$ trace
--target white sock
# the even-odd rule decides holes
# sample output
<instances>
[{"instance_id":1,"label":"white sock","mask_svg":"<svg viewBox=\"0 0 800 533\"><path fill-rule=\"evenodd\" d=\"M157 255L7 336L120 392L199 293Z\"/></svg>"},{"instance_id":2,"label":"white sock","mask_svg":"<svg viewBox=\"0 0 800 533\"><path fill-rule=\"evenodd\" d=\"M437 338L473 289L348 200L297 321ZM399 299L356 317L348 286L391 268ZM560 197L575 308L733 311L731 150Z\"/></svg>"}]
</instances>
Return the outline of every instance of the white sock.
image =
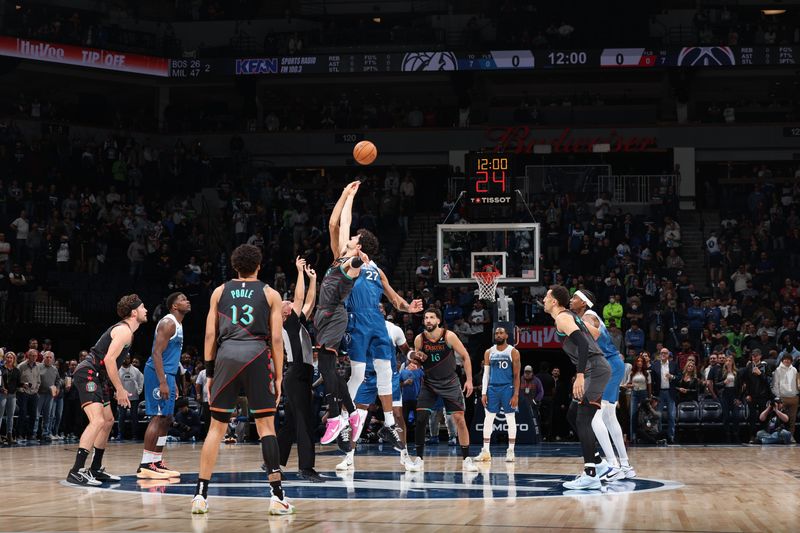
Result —
<instances>
[{"instance_id":1,"label":"white sock","mask_svg":"<svg viewBox=\"0 0 800 533\"><path fill-rule=\"evenodd\" d=\"M403 448L400 453L401 459L406 459L410 456L409 455L407 448Z\"/></svg>"},{"instance_id":2,"label":"white sock","mask_svg":"<svg viewBox=\"0 0 800 533\"><path fill-rule=\"evenodd\" d=\"M157 463L162 461L163 455L163 453L154 453L153 456L153 462Z\"/></svg>"},{"instance_id":3,"label":"white sock","mask_svg":"<svg viewBox=\"0 0 800 533\"><path fill-rule=\"evenodd\" d=\"M484 442L483 444L482 451L490 452L490 442Z\"/></svg>"},{"instance_id":4,"label":"white sock","mask_svg":"<svg viewBox=\"0 0 800 533\"><path fill-rule=\"evenodd\" d=\"M616 415L616 403L610 403L603 400L601 410L604 422L610 435L619 458L620 465L625 466L629 466L628 458L624 442L623 432Z\"/></svg>"},{"instance_id":5,"label":"white sock","mask_svg":"<svg viewBox=\"0 0 800 533\"><path fill-rule=\"evenodd\" d=\"M147 451L143 451L142 457L141 464L148 464L152 463L157 462L155 458L155 454Z\"/></svg>"},{"instance_id":6,"label":"white sock","mask_svg":"<svg viewBox=\"0 0 800 533\"><path fill-rule=\"evenodd\" d=\"M394 416L392 411L386 412L384 410L384 426L386 427L390 427L394 425L395 421Z\"/></svg>"},{"instance_id":7,"label":"white sock","mask_svg":"<svg viewBox=\"0 0 800 533\"><path fill-rule=\"evenodd\" d=\"M509 451L513 452L515 448L515 441L509 441L508 448Z\"/></svg>"},{"instance_id":8,"label":"white sock","mask_svg":"<svg viewBox=\"0 0 800 533\"><path fill-rule=\"evenodd\" d=\"M605 455L606 461L612 466L619 467L611 442L608 431L603 421L601 410L598 409L595 414L592 420L592 428L601 447Z\"/></svg>"},{"instance_id":9,"label":"white sock","mask_svg":"<svg viewBox=\"0 0 800 533\"><path fill-rule=\"evenodd\" d=\"M353 461L354 457L354 450L351 449L348 453L347 451L346 457L349 458L350 461Z\"/></svg>"}]
</instances>

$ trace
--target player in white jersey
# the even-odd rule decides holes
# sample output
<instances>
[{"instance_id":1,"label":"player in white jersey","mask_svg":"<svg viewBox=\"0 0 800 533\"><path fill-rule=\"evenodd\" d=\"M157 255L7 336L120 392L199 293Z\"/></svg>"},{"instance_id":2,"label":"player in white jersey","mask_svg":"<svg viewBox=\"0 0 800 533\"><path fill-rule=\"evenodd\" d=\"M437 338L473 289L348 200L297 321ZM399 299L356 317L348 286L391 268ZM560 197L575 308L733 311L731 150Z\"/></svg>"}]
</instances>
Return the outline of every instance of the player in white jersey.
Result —
<instances>
[{"instance_id":1,"label":"player in white jersey","mask_svg":"<svg viewBox=\"0 0 800 533\"><path fill-rule=\"evenodd\" d=\"M629 463L622 430L616 415L616 411L620 388L625 372L625 364L619 351L613 342L607 329L602 320L592 308L595 302L594 294L582 288L574 294L570 301L570 310L581 317L604 355L611 369L611 376L602 396L601 409L595 413L592 423L593 430L609 464L610 469L600 468L599 475L602 481L614 481L625 478L633 478L637 474ZM615 447L617 454L613 453Z\"/></svg>"},{"instance_id":2,"label":"player in white jersey","mask_svg":"<svg viewBox=\"0 0 800 533\"><path fill-rule=\"evenodd\" d=\"M520 355L517 349L508 343L508 333L504 327L496 327L494 335L495 345L485 351L484 356L484 372L482 380L482 401L485 411L485 416L483 428L483 448L474 461L486 462L491 461L490 447L491 437L494 427L494 420L500 411L504 412L508 429L508 448L506 454L506 462L514 462L514 451L517 429L515 417L518 406L520 379Z\"/></svg>"}]
</instances>

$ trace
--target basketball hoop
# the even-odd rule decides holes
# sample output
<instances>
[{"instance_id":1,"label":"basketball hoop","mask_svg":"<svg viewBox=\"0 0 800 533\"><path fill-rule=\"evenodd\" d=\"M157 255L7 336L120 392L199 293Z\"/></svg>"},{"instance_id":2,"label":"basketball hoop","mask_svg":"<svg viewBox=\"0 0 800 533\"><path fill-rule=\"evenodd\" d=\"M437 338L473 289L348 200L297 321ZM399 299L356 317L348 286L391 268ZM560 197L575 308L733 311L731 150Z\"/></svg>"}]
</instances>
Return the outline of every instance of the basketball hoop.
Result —
<instances>
[{"instance_id":1,"label":"basketball hoop","mask_svg":"<svg viewBox=\"0 0 800 533\"><path fill-rule=\"evenodd\" d=\"M501 276L501 272L489 272L482 271L478 272L474 272L472 276L476 281L478 285L479 295L479 300L496 301L496 291L499 280Z\"/></svg>"}]
</instances>

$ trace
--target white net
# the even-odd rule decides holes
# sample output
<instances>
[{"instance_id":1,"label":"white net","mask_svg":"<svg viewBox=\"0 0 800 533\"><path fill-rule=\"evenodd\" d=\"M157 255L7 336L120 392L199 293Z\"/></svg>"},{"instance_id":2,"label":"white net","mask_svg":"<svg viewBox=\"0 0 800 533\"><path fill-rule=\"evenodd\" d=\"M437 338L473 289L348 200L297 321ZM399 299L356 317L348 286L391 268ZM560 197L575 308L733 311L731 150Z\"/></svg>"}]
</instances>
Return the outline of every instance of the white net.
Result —
<instances>
[{"instance_id":1,"label":"white net","mask_svg":"<svg viewBox=\"0 0 800 533\"><path fill-rule=\"evenodd\" d=\"M500 276L500 272L473 272L473 277L476 281L478 285L479 297L480 300L492 301L496 301L496 289Z\"/></svg>"}]
</instances>

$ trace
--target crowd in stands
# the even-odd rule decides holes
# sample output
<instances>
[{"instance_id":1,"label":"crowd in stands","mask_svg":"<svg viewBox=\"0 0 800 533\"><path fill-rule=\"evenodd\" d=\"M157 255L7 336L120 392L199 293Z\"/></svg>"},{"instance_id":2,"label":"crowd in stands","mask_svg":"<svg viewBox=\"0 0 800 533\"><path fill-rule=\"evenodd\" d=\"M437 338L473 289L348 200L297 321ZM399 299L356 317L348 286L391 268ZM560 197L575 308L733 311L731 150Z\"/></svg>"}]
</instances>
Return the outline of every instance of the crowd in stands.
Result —
<instances>
[{"instance_id":1,"label":"crowd in stands","mask_svg":"<svg viewBox=\"0 0 800 533\"><path fill-rule=\"evenodd\" d=\"M730 8L734 6L723 5L718 8L708 8L698 9L693 19L693 24L698 44L703 45L736 46L792 46L800 43L800 25L791 20L782 20L781 16L766 15L756 10Z\"/></svg>"}]
</instances>

